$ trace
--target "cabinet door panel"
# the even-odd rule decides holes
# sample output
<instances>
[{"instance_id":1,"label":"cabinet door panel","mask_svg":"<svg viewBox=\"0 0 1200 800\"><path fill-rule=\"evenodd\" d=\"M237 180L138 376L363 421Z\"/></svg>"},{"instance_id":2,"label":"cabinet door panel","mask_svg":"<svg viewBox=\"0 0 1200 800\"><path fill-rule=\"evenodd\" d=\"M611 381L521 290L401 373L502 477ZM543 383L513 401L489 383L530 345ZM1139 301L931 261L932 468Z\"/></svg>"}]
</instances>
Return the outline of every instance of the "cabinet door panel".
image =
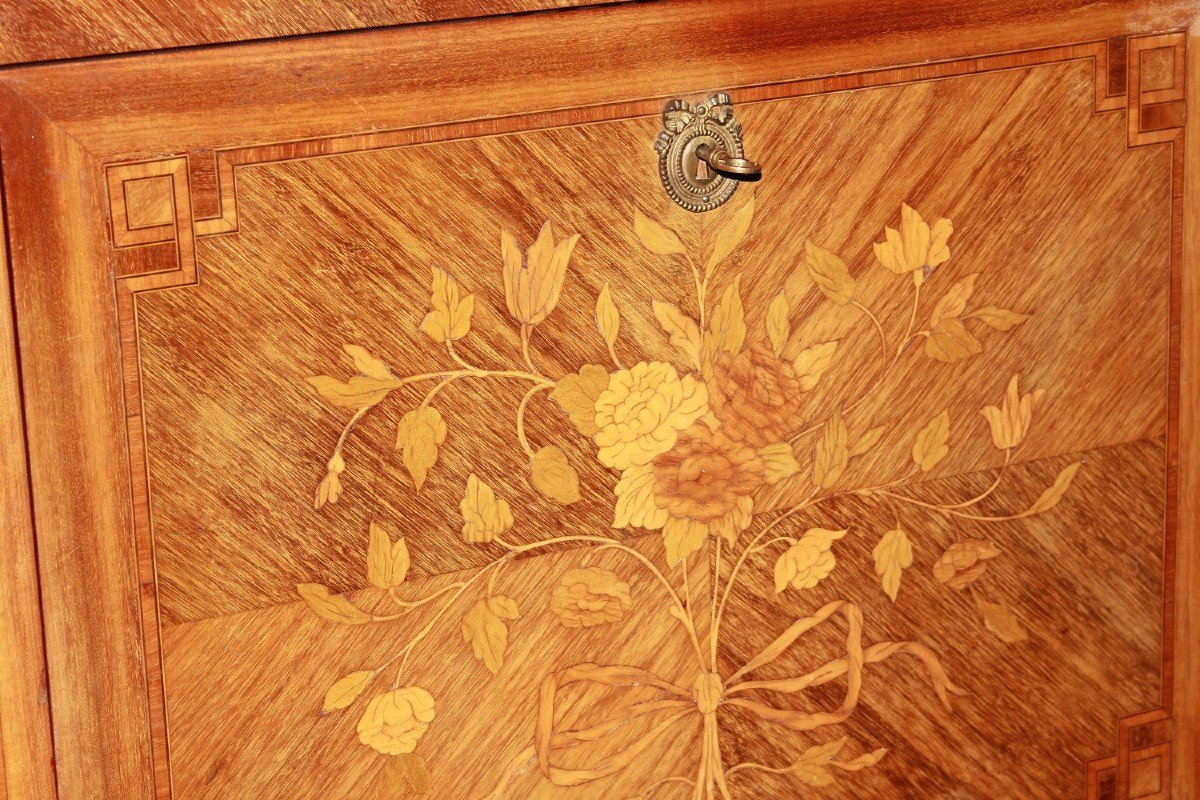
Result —
<instances>
[{"instance_id":1,"label":"cabinet door panel","mask_svg":"<svg viewBox=\"0 0 1200 800\"><path fill-rule=\"evenodd\" d=\"M49 669L61 797L105 796L174 798L497 797L825 796L829 797L1188 797L1192 719L1186 542L1187 371L1184 103L1188 38L1183 31L1130 36L1098 14L1087 37L1062 34L1060 19L989 33L996 47L934 64L817 77L824 63L783 30L754 50L745 31L722 45L748 62L700 70L731 102L762 175L712 212L687 212L665 193L654 148L667 96L703 99L696 77L661 54L612 50L611 72L643 75L631 96L592 62L539 67L545 94L502 86L487 120L473 90L502 84L472 50L502 40L529 57L571 26L608 21L636 47L635 23L677 18L711 24L720 12L673 4L573 12L541 31L528 18L470 23L440 63L426 46L441 28L363 34L361 43L253 46L209 67L244 74L246 103L178 108L161 86L194 87L207 52L161 57L155 85L129 84L151 58L10 73L2 147ZM354 72L402 51L456 81L405 125L401 96ZM68 103L73 78L101 92L88 109ZM120 754L95 745L107 718ZM66 164L72 187L50 182Z\"/></svg>"}]
</instances>

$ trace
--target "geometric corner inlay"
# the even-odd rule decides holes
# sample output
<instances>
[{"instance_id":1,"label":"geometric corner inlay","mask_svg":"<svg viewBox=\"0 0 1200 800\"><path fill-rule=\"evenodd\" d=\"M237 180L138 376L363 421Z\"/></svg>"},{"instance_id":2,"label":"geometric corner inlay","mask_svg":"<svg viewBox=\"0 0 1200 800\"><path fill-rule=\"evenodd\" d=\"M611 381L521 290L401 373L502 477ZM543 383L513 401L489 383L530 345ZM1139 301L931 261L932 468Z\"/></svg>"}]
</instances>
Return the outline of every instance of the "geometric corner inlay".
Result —
<instances>
[{"instance_id":1,"label":"geometric corner inlay","mask_svg":"<svg viewBox=\"0 0 1200 800\"><path fill-rule=\"evenodd\" d=\"M1180 32L1172 33L1139 37L1121 36L1111 38L1101 46L1096 57L1095 108L1097 112L1126 109L1128 125L1128 146L1132 147L1171 141L1184 125L1185 35Z\"/></svg>"},{"instance_id":2,"label":"geometric corner inlay","mask_svg":"<svg viewBox=\"0 0 1200 800\"><path fill-rule=\"evenodd\" d=\"M159 161L111 165L106 170L112 241L116 249L173 243L174 259L163 265L147 259L145 271L131 272L120 270L132 290L193 283L195 277L194 238L186 158L167 158Z\"/></svg>"},{"instance_id":3,"label":"geometric corner inlay","mask_svg":"<svg viewBox=\"0 0 1200 800\"><path fill-rule=\"evenodd\" d=\"M1184 97L1185 37L1182 32L1130 39L1127 63L1128 75L1127 97L1129 145L1134 146L1170 141L1179 133L1184 123Z\"/></svg>"},{"instance_id":4,"label":"geometric corner inlay","mask_svg":"<svg viewBox=\"0 0 1200 800\"><path fill-rule=\"evenodd\" d=\"M174 217L172 181L170 176L160 176L126 180L123 185L126 216L126 226L129 231L172 224Z\"/></svg>"},{"instance_id":5,"label":"geometric corner inlay","mask_svg":"<svg viewBox=\"0 0 1200 800\"><path fill-rule=\"evenodd\" d=\"M1169 800L1171 796L1171 777L1173 728L1171 718L1163 708L1130 716L1119 721L1117 754L1091 760L1087 765L1087 800Z\"/></svg>"},{"instance_id":6,"label":"geometric corner inlay","mask_svg":"<svg viewBox=\"0 0 1200 800\"><path fill-rule=\"evenodd\" d=\"M1129 36L1119 36L1110 38L1099 46L1095 59L1095 111L1100 112L1124 109L1126 104L1128 42Z\"/></svg>"},{"instance_id":7,"label":"geometric corner inlay","mask_svg":"<svg viewBox=\"0 0 1200 800\"><path fill-rule=\"evenodd\" d=\"M133 292L196 283L195 249L195 237L228 233L237 231L233 167L227 153L200 151L154 161L108 165L106 171L115 272Z\"/></svg>"}]
</instances>

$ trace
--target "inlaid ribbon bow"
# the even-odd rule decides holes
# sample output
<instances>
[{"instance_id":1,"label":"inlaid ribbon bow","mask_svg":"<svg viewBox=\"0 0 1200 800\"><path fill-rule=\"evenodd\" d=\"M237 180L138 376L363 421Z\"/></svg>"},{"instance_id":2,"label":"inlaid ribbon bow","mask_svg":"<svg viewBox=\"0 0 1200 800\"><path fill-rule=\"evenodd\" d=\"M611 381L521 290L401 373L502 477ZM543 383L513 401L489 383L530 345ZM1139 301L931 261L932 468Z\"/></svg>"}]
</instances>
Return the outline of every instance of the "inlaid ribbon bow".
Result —
<instances>
[{"instance_id":1,"label":"inlaid ribbon bow","mask_svg":"<svg viewBox=\"0 0 1200 800\"><path fill-rule=\"evenodd\" d=\"M941 702L949 708L949 694L964 694L951 682L932 650L915 642L882 642L862 647L862 613L855 604L836 600L812 615L796 621L780 636L725 681L713 672L701 672L690 691L638 667L581 663L547 676L542 683L533 745L522 752L507 768L491 800L502 800L508 787L535 760L544 778L559 786L576 786L611 776L633 763L654 741L682 718L699 712L703 723L701 756L692 796L694 800L719 795L726 800L730 798L719 747L717 709L723 705L745 708L764 720L800 732L843 722L855 711L862 689L864 664L880 662L900 652L920 659ZM607 686L650 686L664 693L662 698L635 703L591 726L555 731L555 701L562 689L576 683L592 683ZM776 660L801 636L836 614L847 620L846 656L832 660L803 676L780 679L739 681L743 676ZM569 769L554 765L555 753L606 737L627 724L648 715L661 715L659 722L630 745L583 768ZM847 692L836 710L811 712L783 709L740 695L757 690L794 693L832 681L847 674Z\"/></svg>"}]
</instances>

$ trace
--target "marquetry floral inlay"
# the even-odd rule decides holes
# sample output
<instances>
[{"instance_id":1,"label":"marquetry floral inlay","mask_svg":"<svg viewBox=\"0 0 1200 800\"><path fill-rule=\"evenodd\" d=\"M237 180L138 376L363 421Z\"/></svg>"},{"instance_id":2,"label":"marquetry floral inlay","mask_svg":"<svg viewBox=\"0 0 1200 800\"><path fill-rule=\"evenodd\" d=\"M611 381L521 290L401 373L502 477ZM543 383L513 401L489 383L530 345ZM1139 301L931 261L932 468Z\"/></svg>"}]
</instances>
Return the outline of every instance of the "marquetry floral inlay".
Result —
<instances>
[{"instance_id":1,"label":"marquetry floral inlay","mask_svg":"<svg viewBox=\"0 0 1200 800\"><path fill-rule=\"evenodd\" d=\"M524 536L521 498L500 496L484 473L461 475L460 534L469 543L500 545L505 554L448 586L416 599L400 599L411 561L406 541L371 525L366 571L368 583L390 596L394 613L372 613L314 583L297 587L302 598L323 619L347 625L382 624L417 613L427 622L384 663L345 676L327 689L325 712L347 708L365 698L357 731L362 744L398 761L392 770L415 788L429 789L430 773L417 751L424 736L435 736L437 702L411 669L414 654L436 626L459 624L466 653L493 674L503 669L510 637L520 634L522 608L503 589L504 570L520 555L564 543L588 545L543 602L566 630L621 624L636 604L665 604L695 657L696 682L682 686L636 665L581 663L545 676L529 746L496 772L493 799L509 797L514 778L533 766L552 784L569 787L609 778L640 758L654 758L657 737L680 734L698 717L703 737L694 762L682 773L641 789L641 799L683 789L691 798L733 797L738 774L766 770L818 787L879 762L885 749L842 758L846 738L810 747L793 764L722 763L718 707L739 706L769 724L801 733L840 724L853 713L864 691L864 666L904 653L926 672L942 704L959 692L932 650L916 642L864 642L862 610L842 599L797 618L739 669L722 675L716 658L732 590L773 551L774 591L802 594L826 580L839 563L839 541L868 536L881 591L895 604L914 559L914 537L900 526L875 533L861 528L787 530L801 516L819 515L822 502L847 493L916 506L935 514L984 522L1012 521L1048 511L1060 501L1080 465L1074 462L1025 510L995 517L976 513L974 507L997 491L1015 450L1028 434L1043 389L1024 389L1017 375L993 404L979 406L1005 466L985 492L953 503L925 503L892 490L904 479L860 490L842 484L848 469L890 434L889 426L858 413L904 358L953 363L979 356L989 338L1027 322L1029 314L973 303L979 272L940 288L927 323L919 319L921 293L939 284L937 268L951 259L952 222L937 218L932 225L904 204L898 228L885 227L874 247L875 264L911 285L912 309L904 330L886 331L844 260L815 242L806 242L803 267L826 300L862 318L879 337L879 373L865 393L847 397L824 419L807 419L805 398L843 354L840 341L805 341L798 332L794 302L781 290L766 306L761 330L748 330L740 275L721 275L722 266L751 230L754 200L722 212L711 240L693 248L668 227L635 211L632 229L647 251L690 268L698 314L661 299L624 313L652 314L675 354L672 363L647 358L624 364L618 357L622 312L606 284L596 301L596 324L612 364L583 364L563 377L544 374L531 359L530 341L569 286L571 254L586 243L586 232L558 237L548 221L526 249L508 230L499 239L506 307L519 332L520 352L510 367L488 370L465 359L455 344L471 333L476 297L450 273L433 268L429 311L419 328L443 350L447 366L432 373L402 375L358 345L344 347L356 373L346 380L320 375L309 380L324 399L351 412L314 497L318 509L342 499L345 445L359 421L401 386L428 386L421 403L401 416L395 442L417 492L438 465L440 448L457 432L438 408L439 392L458 380L515 383L525 388L516 409L516 442L528 457L530 485L561 505L581 500L580 474L558 442L530 443L524 420L538 394L554 402L542 411L566 414L601 464L619 475L612 501L612 529L658 532L662 549L651 558L605 529L542 539ZM560 730L555 698L576 683L656 687L662 699L629 705L589 727ZM845 654L802 676L757 680L749 678L835 616L846 624ZM954 445L956 422L949 409L931 408L905 437L911 449L910 475L936 470ZM952 592L969 588L1002 552L987 539L961 539L937 558L932 575ZM559 766L561 750L595 748L626 723L644 717L653 724L641 738L584 766ZM771 693L794 693L845 678L845 697L836 709L798 712L768 702ZM596 549L621 553L657 587L654 593L632 592L627 576L586 563ZM1009 609L977 599L982 623L1005 643L1024 639L1025 631ZM694 601L687 583L688 564L710 556L716 561L707 604ZM721 294L708 294L720 274Z\"/></svg>"}]
</instances>

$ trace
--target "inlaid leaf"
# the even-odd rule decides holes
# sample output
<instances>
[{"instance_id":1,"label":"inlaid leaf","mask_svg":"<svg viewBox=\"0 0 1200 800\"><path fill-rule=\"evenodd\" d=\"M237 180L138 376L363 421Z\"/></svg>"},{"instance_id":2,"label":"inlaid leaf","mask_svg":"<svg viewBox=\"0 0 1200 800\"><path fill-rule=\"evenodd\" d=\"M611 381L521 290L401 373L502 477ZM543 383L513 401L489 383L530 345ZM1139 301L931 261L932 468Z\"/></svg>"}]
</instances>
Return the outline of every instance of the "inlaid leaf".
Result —
<instances>
[{"instance_id":1,"label":"inlaid leaf","mask_svg":"<svg viewBox=\"0 0 1200 800\"><path fill-rule=\"evenodd\" d=\"M790 335L790 308L786 296L781 292L770 303L765 323L769 341L776 356L781 355Z\"/></svg>"},{"instance_id":2,"label":"inlaid leaf","mask_svg":"<svg viewBox=\"0 0 1200 800\"><path fill-rule=\"evenodd\" d=\"M956 362L978 354L982 351L982 345L966 328L959 319L945 318L933 327L925 341L925 353L929 358L946 363Z\"/></svg>"},{"instance_id":3,"label":"inlaid leaf","mask_svg":"<svg viewBox=\"0 0 1200 800\"><path fill-rule=\"evenodd\" d=\"M635 465L623 471L620 479L615 488L616 502L612 527L617 529L633 527L642 527L650 529L660 529L665 521L666 512L655 503L655 481L653 465Z\"/></svg>"},{"instance_id":4,"label":"inlaid leaf","mask_svg":"<svg viewBox=\"0 0 1200 800\"><path fill-rule=\"evenodd\" d=\"M555 244L551 222L547 219L527 253L523 264L516 237L504 230L501 235L501 250L504 263L503 273L506 302L510 314L524 326L537 325L549 315L558 303L565 280L569 261L575 247L580 238L578 234L567 237Z\"/></svg>"},{"instance_id":5,"label":"inlaid leaf","mask_svg":"<svg viewBox=\"0 0 1200 800\"><path fill-rule=\"evenodd\" d=\"M775 588L776 594L780 593L790 584L793 589L800 590L813 588L828 576L836 565L836 559L831 550L834 541L842 539L848 530L834 530L813 528L807 531L803 536L780 555L776 562L774 570Z\"/></svg>"},{"instance_id":6,"label":"inlaid leaf","mask_svg":"<svg viewBox=\"0 0 1200 800\"><path fill-rule=\"evenodd\" d=\"M689 558L694 554L700 551L708 537L707 532L703 526L693 524L687 520L672 519L668 518L662 527L662 537L666 562L672 568ZM738 529L732 526L724 533L726 540L732 545Z\"/></svg>"},{"instance_id":7,"label":"inlaid leaf","mask_svg":"<svg viewBox=\"0 0 1200 800\"><path fill-rule=\"evenodd\" d=\"M503 265L503 277L507 307L510 314L517 322L526 323L526 308L522 305L525 298L523 290L525 282L523 272L527 269L521 247L515 235L507 230L501 230L501 254Z\"/></svg>"},{"instance_id":8,"label":"inlaid leaf","mask_svg":"<svg viewBox=\"0 0 1200 800\"><path fill-rule=\"evenodd\" d=\"M1024 314L1001 308L989 306L977 310L967 315L968 318L979 319L994 329L1006 332L1030 318L1030 314Z\"/></svg>"},{"instance_id":9,"label":"inlaid leaf","mask_svg":"<svg viewBox=\"0 0 1200 800\"><path fill-rule=\"evenodd\" d=\"M376 674L374 670L366 670L352 673L340 679L333 684L326 693L321 713L327 713L345 708L352 704L362 693Z\"/></svg>"},{"instance_id":10,"label":"inlaid leaf","mask_svg":"<svg viewBox=\"0 0 1200 800\"><path fill-rule=\"evenodd\" d=\"M886 532L873 550L873 555L876 575L880 578L882 587L891 600L895 602L900 584L902 571L913 564L913 550L906 532L900 528Z\"/></svg>"},{"instance_id":11,"label":"inlaid leaf","mask_svg":"<svg viewBox=\"0 0 1200 800\"><path fill-rule=\"evenodd\" d=\"M493 541L497 535L507 531L514 522L508 502L498 497L489 485L472 473L468 477L465 494L460 504L460 510L464 520L462 531L467 542L474 543L485 543Z\"/></svg>"},{"instance_id":12,"label":"inlaid leaf","mask_svg":"<svg viewBox=\"0 0 1200 800\"><path fill-rule=\"evenodd\" d=\"M791 446L785 442L780 442L763 447L757 453L762 460L765 468L764 476L767 484L775 484L798 473L800 466L795 457Z\"/></svg>"},{"instance_id":13,"label":"inlaid leaf","mask_svg":"<svg viewBox=\"0 0 1200 800\"><path fill-rule=\"evenodd\" d=\"M876 446L886 431L886 426L881 425L870 429L861 436L856 439L850 450L850 457L855 457L860 456L868 452Z\"/></svg>"},{"instance_id":14,"label":"inlaid leaf","mask_svg":"<svg viewBox=\"0 0 1200 800\"><path fill-rule=\"evenodd\" d=\"M1061 499L1069 488L1083 462L1073 462L1060 472L1054 481L1030 507L1025 513L1026 516L1043 513L1054 507Z\"/></svg>"},{"instance_id":15,"label":"inlaid leaf","mask_svg":"<svg viewBox=\"0 0 1200 800\"><path fill-rule=\"evenodd\" d=\"M339 623L357 625L372 621L372 616L358 609L343 596L331 594L326 587L318 584L307 583L297 585L297 592L317 615L327 620Z\"/></svg>"},{"instance_id":16,"label":"inlaid leaf","mask_svg":"<svg viewBox=\"0 0 1200 800\"><path fill-rule=\"evenodd\" d=\"M474 303L473 295L462 296L456 280L445 270L434 267L433 272L431 300L431 310L422 321L421 328L430 338L439 343L443 343L460 339L469 332Z\"/></svg>"},{"instance_id":17,"label":"inlaid leaf","mask_svg":"<svg viewBox=\"0 0 1200 800\"><path fill-rule=\"evenodd\" d=\"M968 302L974 291L974 283L979 273L971 273L953 284L936 304L933 309L930 322L931 328L936 328L943 319L957 318L965 312Z\"/></svg>"},{"instance_id":18,"label":"inlaid leaf","mask_svg":"<svg viewBox=\"0 0 1200 800\"><path fill-rule=\"evenodd\" d=\"M1028 634L1015 614L1004 605L991 603L978 598L976 603L984 622L985 627L1005 643L1011 644L1027 640Z\"/></svg>"},{"instance_id":19,"label":"inlaid leaf","mask_svg":"<svg viewBox=\"0 0 1200 800\"><path fill-rule=\"evenodd\" d=\"M465 641L470 644L477 660L482 660L486 668L495 675L503 664L508 642L508 629L505 621L517 619L519 615L516 603L513 599L503 596L493 596L478 601L464 616L462 622L462 633Z\"/></svg>"},{"instance_id":20,"label":"inlaid leaf","mask_svg":"<svg viewBox=\"0 0 1200 800\"><path fill-rule=\"evenodd\" d=\"M660 325L668 335L670 344L682 353L691 367L698 370L700 366L701 333L698 324L672 304L655 300L652 305L654 314Z\"/></svg>"},{"instance_id":21,"label":"inlaid leaf","mask_svg":"<svg viewBox=\"0 0 1200 800\"><path fill-rule=\"evenodd\" d=\"M635 210L634 217L634 231L644 246L653 253L661 255L678 254L686 254L686 249L677 235L671 230L648 218L639 210Z\"/></svg>"},{"instance_id":22,"label":"inlaid leaf","mask_svg":"<svg viewBox=\"0 0 1200 800\"><path fill-rule=\"evenodd\" d=\"M400 586L406 578L410 563L410 558L404 537L400 537L393 543L388 533L378 523L372 522L370 526L370 537L367 560L367 573L369 582L378 588L389 589Z\"/></svg>"},{"instance_id":23,"label":"inlaid leaf","mask_svg":"<svg viewBox=\"0 0 1200 800\"><path fill-rule=\"evenodd\" d=\"M839 305L846 305L852 301L856 285L855 280L851 277L845 264L837 255L814 244L810 241L805 241L805 260L810 275L821 291L827 298Z\"/></svg>"},{"instance_id":24,"label":"inlaid leaf","mask_svg":"<svg viewBox=\"0 0 1200 800\"><path fill-rule=\"evenodd\" d=\"M606 282L598 297L596 307L596 320L598 329L607 345L611 348L615 344L620 326L620 314L611 296L610 286Z\"/></svg>"},{"instance_id":25,"label":"inlaid leaf","mask_svg":"<svg viewBox=\"0 0 1200 800\"><path fill-rule=\"evenodd\" d=\"M545 496L563 504L572 504L580 499L580 483L578 474L568 461L562 450L554 446L546 446L536 452L531 462L531 475L534 486Z\"/></svg>"},{"instance_id":26,"label":"inlaid leaf","mask_svg":"<svg viewBox=\"0 0 1200 800\"><path fill-rule=\"evenodd\" d=\"M710 326L710 339L707 344L713 360L721 351L737 353L741 348L746 336L744 313L740 292L740 273L725 290L720 301L713 310Z\"/></svg>"},{"instance_id":27,"label":"inlaid leaf","mask_svg":"<svg viewBox=\"0 0 1200 800\"><path fill-rule=\"evenodd\" d=\"M785 770L806 784L816 787L824 787L836 782L832 770L859 771L875 764L887 754L887 749L879 749L846 761L838 761L834 758L843 748L849 739L845 737L839 740L835 740L808 748L802 755Z\"/></svg>"},{"instance_id":28,"label":"inlaid leaf","mask_svg":"<svg viewBox=\"0 0 1200 800\"><path fill-rule=\"evenodd\" d=\"M402 418L397 429L396 447L402 451L403 463L413 479L415 487L419 492L431 468L436 464L439 454L439 446L443 444L447 436L447 427L441 414L436 408L425 406L406 413Z\"/></svg>"},{"instance_id":29,"label":"inlaid leaf","mask_svg":"<svg viewBox=\"0 0 1200 800\"><path fill-rule=\"evenodd\" d=\"M802 391L809 391L815 387L824 373L829 367L839 344L838 339L813 345L802 350L793 361L793 366Z\"/></svg>"},{"instance_id":30,"label":"inlaid leaf","mask_svg":"<svg viewBox=\"0 0 1200 800\"><path fill-rule=\"evenodd\" d=\"M307 382L315 388L319 395L331 404L341 407L356 409L373 406L384 399L391 390L399 386L400 382L394 378L382 379L361 375L357 375L344 382L327 375L308 377Z\"/></svg>"},{"instance_id":31,"label":"inlaid leaf","mask_svg":"<svg viewBox=\"0 0 1200 800\"><path fill-rule=\"evenodd\" d=\"M585 365L576 373L569 373L559 380L549 395L568 415L578 430L584 435L590 437L597 431L595 403L600 394L608 387L609 375L605 368L597 365Z\"/></svg>"},{"instance_id":32,"label":"inlaid leaf","mask_svg":"<svg viewBox=\"0 0 1200 800\"><path fill-rule=\"evenodd\" d=\"M948 408L934 417L917 435L912 452L913 459L923 472L930 472L948 453L949 417Z\"/></svg>"},{"instance_id":33,"label":"inlaid leaf","mask_svg":"<svg viewBox=\"0 0 1200 800\"><path fill-rule=\"evenodd\" d=\"M712 252L706 264L706 272L710 272L716 265L727 257L737 248L748 231L753 217L754 209L754 198L752 197L744 204L735 210L724 219L715 232Z\"/></svg>"},{"instance_id":34,"label":"inlaid leaf","mask_svg":"<svg viewBox=\"0 0 1200 800\"><path fill-rule=\"evenodd\" d=\"M849 461L848 432L839 409L824 425L821 436L815 447L811 478L813 485L820 488L831 488L845 471Z\"/></svg>"},{"instance_id":35,"label":"inlaid leaf","mask_svg":"<svg viewBox=\"0 0 1200 800\"><path fill-rule=\"evenodd\" d=\"M363 347L351 344L345 344L342 349L351 359L356 369L362 374L370 378L382 381L396 380L394 376L384 362L373 356Z\"/></svg>"}]
</instances>

